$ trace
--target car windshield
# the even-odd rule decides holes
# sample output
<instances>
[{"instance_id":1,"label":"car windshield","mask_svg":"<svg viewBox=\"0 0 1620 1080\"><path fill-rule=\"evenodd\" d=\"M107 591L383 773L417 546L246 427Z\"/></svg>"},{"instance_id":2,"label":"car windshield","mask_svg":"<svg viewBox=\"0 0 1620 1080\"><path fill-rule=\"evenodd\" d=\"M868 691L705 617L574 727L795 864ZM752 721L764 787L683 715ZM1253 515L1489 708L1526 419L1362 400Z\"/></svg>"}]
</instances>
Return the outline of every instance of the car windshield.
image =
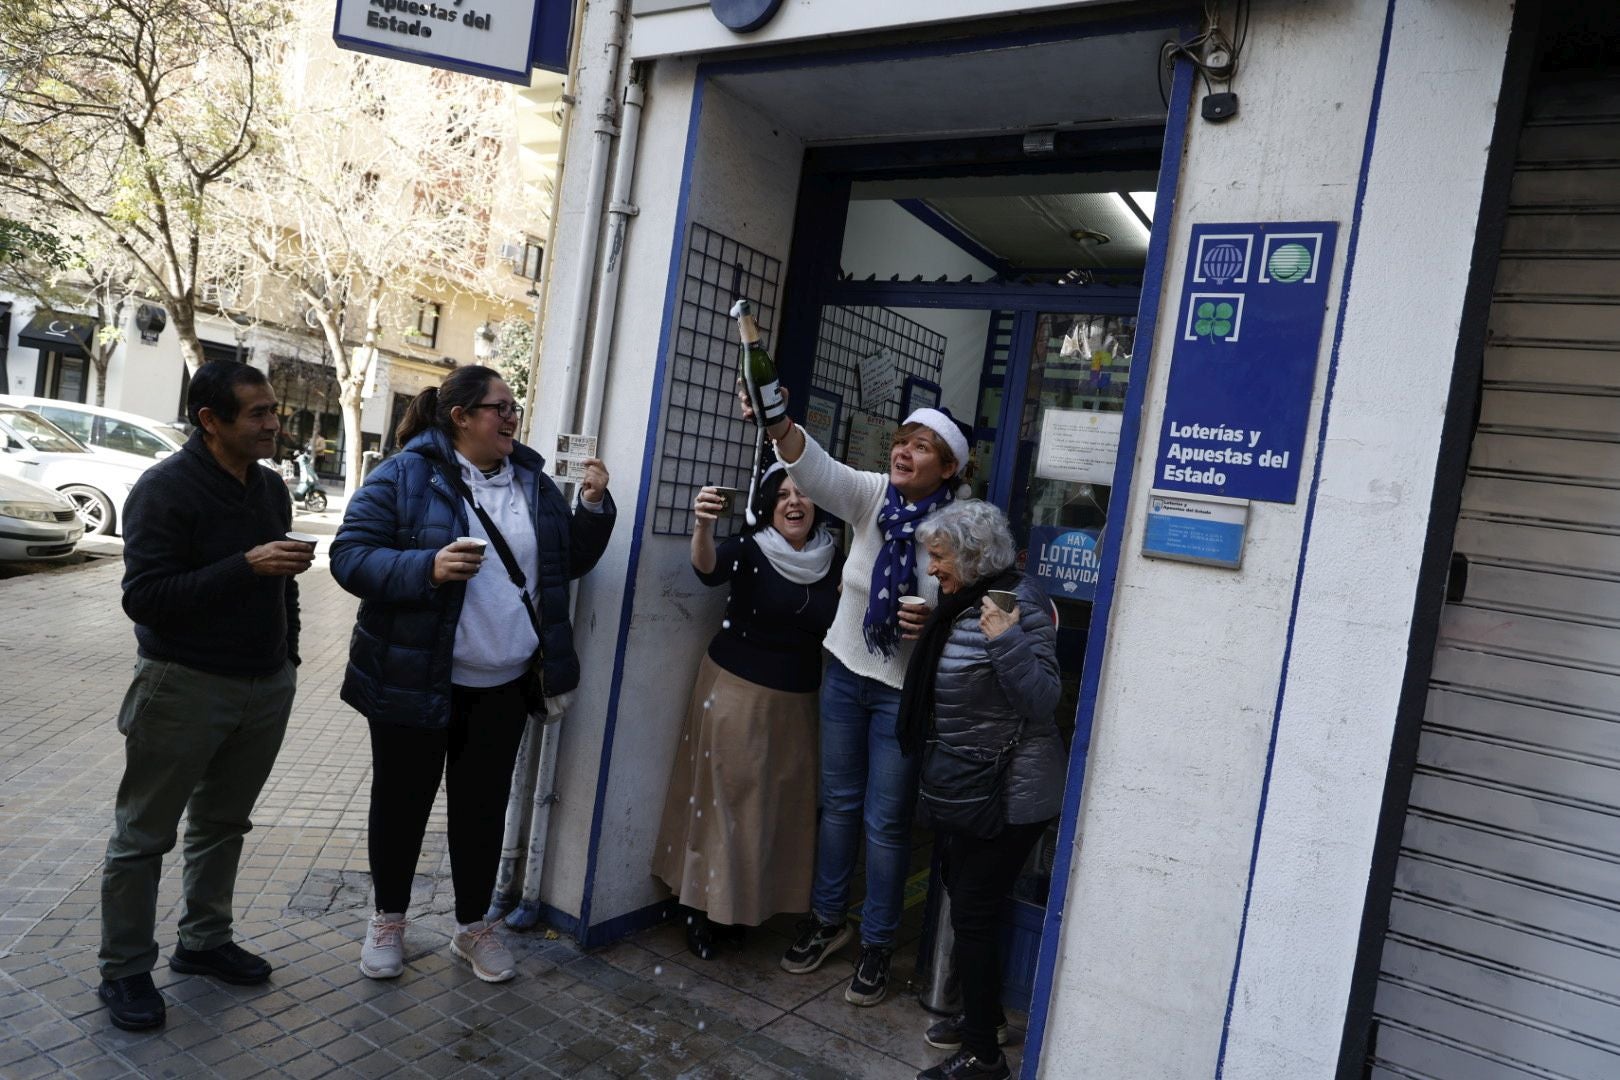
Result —
<instances>
[{"instance_id":1,"label":"car windshield","mask_svg":"<svg viewBox=\"0 0 1620 1080\"><path fill-rule=\"evenodd\" d=\"M14 435L29 448L40 452L83 453L89 452L64 432L36 414L20 410L0 410L0 418Z\"/></svg>"},{"instance_id":2,"label":"car windshield","mask_svg":"<svg viewBox=\"0 0 1620 1080\"><path fill-rule=\"evenodd\" d=\"M176 448L151 430L125 421L105 417L97 419L97 442L107 448L154 459L160 454L172 453Z\"/></svg>"}]
</instances>

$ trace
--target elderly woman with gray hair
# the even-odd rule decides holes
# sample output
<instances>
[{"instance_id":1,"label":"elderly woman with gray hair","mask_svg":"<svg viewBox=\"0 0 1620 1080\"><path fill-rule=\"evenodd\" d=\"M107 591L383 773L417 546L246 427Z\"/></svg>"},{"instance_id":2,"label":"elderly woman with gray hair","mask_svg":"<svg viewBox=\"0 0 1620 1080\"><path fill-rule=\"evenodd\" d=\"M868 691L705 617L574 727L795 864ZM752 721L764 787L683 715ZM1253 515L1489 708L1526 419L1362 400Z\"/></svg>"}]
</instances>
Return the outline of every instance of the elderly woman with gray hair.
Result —
<instances>
[{"instance_id":1,"label":"elderly woman with gray hair","mask_svg":"<svg viewBox=\"0 0 1620 1080\"><path fill-rule=\"evenodd\" d=\"M989 503L967 499L942 508L919 526L915 535L929 555L929 573L939 582L940 602L927 621L908 664L899 719L899 738L908 754L922 753L920 807L936 831L948 894L964 1013L933 1025L924 1036L931 1045L956 1052L950 1059L919 1074L919 1080L999 1080L1011 1074L999 1047L1007 1038L1006 1022L1001 1010L997 912L1035 843L1060 810L1066 757L1053 715L1061 690L1051 603L1032 580L1013 569L1015 547L1003 512Z\"/></svg>"}]
</instances>

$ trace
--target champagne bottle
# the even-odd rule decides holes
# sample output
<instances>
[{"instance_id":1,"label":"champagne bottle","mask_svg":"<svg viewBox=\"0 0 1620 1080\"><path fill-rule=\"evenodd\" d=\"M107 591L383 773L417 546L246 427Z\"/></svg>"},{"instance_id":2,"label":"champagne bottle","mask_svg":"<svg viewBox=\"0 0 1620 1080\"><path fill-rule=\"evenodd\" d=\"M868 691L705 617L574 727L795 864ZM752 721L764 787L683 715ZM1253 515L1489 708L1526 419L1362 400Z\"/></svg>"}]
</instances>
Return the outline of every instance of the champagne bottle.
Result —
<instances>
[{"instance_id":1,"label":"champagne bottle","mask_svg":"<svg viewBox=\"0 0 1620 1080\"><path fill-rule=\"evenodd\" d=\"M741 343L739 367L757 421L763 426L768 426L783 418L787 413L786 400L782 393L774 363L760 342L761 336L747 299L737 301L730 313L737 321Z\"/></svg>"}]
</instances>

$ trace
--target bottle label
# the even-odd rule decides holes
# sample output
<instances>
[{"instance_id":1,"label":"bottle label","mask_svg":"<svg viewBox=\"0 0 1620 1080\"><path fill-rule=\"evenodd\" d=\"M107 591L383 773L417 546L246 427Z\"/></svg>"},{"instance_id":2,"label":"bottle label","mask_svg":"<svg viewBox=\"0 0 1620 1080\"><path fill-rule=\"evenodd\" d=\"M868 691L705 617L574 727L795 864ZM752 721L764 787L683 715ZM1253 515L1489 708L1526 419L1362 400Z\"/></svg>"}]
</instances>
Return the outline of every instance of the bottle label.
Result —
<instances>
[{"instance_id":1,"label":"bottle label","mask_svg":"<svg viewBox=\"0 0 1620 1080\"><path fill-rule=\"evenodd\" d=\"M764 409L765 423L772 423L786 415L786 405L777 380L773 380L759 386L758 390L760 399Z\"/></svg>"}]
</instances>

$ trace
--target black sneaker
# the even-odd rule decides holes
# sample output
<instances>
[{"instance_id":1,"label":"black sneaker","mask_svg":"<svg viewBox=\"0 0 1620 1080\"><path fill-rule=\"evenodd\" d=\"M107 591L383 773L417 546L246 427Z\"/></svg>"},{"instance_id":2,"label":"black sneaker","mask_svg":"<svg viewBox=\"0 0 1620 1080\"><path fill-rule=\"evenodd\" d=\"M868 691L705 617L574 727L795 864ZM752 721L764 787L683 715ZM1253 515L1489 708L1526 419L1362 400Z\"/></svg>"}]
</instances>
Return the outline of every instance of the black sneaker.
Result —
<instances>
[{"instance_id":1,"label":"black sneaker","mask_svg":"<svg viewBox=\"0 0 1620 1080\"><path fill-rule=\"evenodd\" d=\"M712 926L703 912L692 912L687 915L685 933L688 950L695 956L704 961L713 960L715 953L715 942Z\"/></svg>"},{"instance_id":2,"label":"black sneaker","mask_svg":"<svg viewBox=\"0 0 1620 1080\"><path fill-rule=\"evenodd\" d=\"M940 1021L928 1028L924 1036L925 1042L936 1048L951 1051L959 1050L963 1043L962 1031L965 1019L961 1013ZM995 1034L997 1045L1007 1045L1010 1034L1008 1023L1003 1019L998 1023Z\"/></svg>"},{"instance_id":3,"label":"black sneaker","mask_svg":"<svg viewBox=\"0 0 1620 1080\"><path fill-rule=\"evenodd\" d=\"M844 995L846 1001L854 1005L865 1007L878 1004L886 995L892 949L884 946L863 944L854 976Z\"/></svg>"},{"instance_id":4,"label":"black sneaker","mask_svg":"<svg viewBox=\"0 0 1620 1080\"><path fill-rule=\"evenodd\" d=\"M234 985L255 985L267 981L273 970L268 962L248 952L232 941L213 949L195 951L178 944L169 962L171 969L179 973L208 975Z\"/></svg>"},{"instance_id":5,"label":"black sneaker","mask_svg":"<svg viewBox=\"0 0 1620 1080\"><path fill-rule=\"evenodd\" d=\"M127 1031L141 1031L162 1027L166 1018L166 1006L161 994L157 991L150 973L144 972L120 978L102 981L98 989L98 997L105 1003L114 1026Z\"/></svg>"},{"instance_id":6,"label":"black sneaker","mask_svg":"<svg viewBox=\"0 0 1620 1080\"><path fill-rule=\"evenodd\" d=\"M1010 1080L1010 1070L1005 1055L998 1053L995 1061L987 1063L975 1058L971 1052L963 1049L941 1064L917 1073L917 1080Z\"/></svg>"},{"instance_id":7,"label":"black sneaker","mask_svg":"<svg viewBox=\"0 0 1620 1080\"><path fill-rule=\"evenodd\" d=\"M838 924L823 923L814 916L798 923L796 938L781 960L780 965L783 970L795 974L803 974L815 971L831 953L835 952L847 942L853 933L847 922Z\"/></svg>"}]
</instances>

